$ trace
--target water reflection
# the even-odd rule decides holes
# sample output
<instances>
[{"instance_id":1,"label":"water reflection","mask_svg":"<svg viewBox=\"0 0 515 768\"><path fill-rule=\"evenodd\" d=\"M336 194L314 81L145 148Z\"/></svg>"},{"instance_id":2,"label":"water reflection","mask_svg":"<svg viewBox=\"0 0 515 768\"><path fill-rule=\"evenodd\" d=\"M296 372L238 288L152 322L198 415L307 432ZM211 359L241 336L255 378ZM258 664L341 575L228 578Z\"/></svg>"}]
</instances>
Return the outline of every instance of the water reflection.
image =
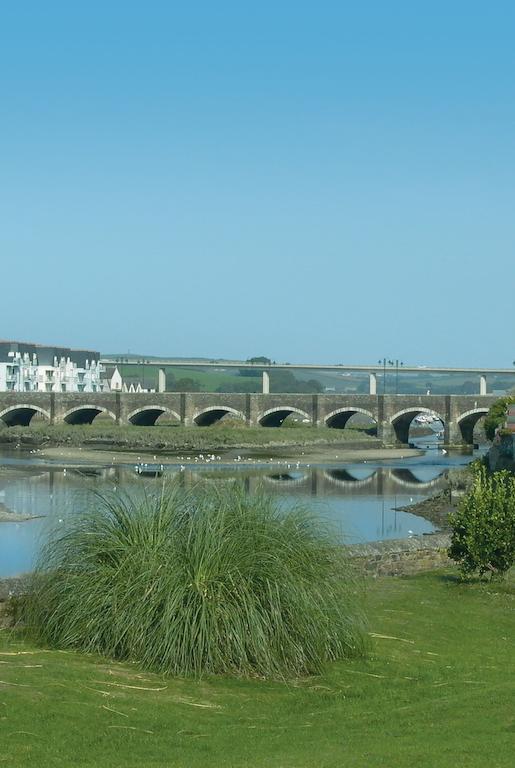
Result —
<instances>
[{"instance_id":1,"label":"water reflection","mask_svg":"<svg viewBox=\"0 0 515 768\"><path fill-rule=\"evenodd\" d=\"M37 552L49 531L65 522L68 515L79 514L92 502L92 492L121 489L133 491L160 487L165 480L177 477L186 489L201 479L212 483L243 481L247 492L252 493L261 487L280 498L286 505L300 499L317 509L321 515L333 522L342 540L354 542L386 539L434 531L432 523L412 514L396 511L398 507L421 500L443 488L448 468L457 462L446 457L428 454L424 457L395 462L326 465L314 468L290 466L258 467L224 465L162 468L147 465L144 473L138 474L134 467L120 466L41 467L36 464L11 462L0 468L0 514L5 518L12 514L35 518L25 522L0 522L0 576L12 575L30 570ZM469 459L464 457L456 463L465 463Z\"/></svg>"}]
</instances>

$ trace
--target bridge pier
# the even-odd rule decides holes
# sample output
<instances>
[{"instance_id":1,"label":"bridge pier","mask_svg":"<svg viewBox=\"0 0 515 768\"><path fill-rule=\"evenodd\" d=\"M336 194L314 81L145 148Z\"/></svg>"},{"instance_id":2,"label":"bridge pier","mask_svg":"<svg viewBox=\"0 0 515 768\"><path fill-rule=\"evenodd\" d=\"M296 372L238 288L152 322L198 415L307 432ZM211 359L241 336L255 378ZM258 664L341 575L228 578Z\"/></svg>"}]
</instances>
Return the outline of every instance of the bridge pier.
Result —
<instances>
[{"instance_id":1,"label":"bridge pier","mask_svg":"<svg viewBox=\"0 0 515 768\"><path fill-rule=\"evenodd\" d=\"M488 395L487 394L487 380L485 375L480 375L480 393L479 391L480 396Z\"/></svg>"},{"instance_id":2,"label":"bridge pier","mask_svg":"<svg viewBox=\"0 0 515 768\"><path fill-rule=\"evenodd\" d=\"M369 394L374 396L377 395L377 377L376 373L370 371L369 376Z\"/></svg>"},{"instance_id":3,"label":"bridge pier","mask_svg":"<svg viewBox=\"0 0 515 768\"><path fill-rule=\"evenodd\" d=\"M452 421L445 423L444 428L444 444L448 445L459 446L464 444L463 437L460 428L458 424Z\"/></svg>"},{"instance_id":4,"label":"bridge pier","mask_svg":"<svg viewBox=\"0 0 515 768\"><path fill-rule=\"evenodd\" d=\"M392 447L396 445L398 441L397 440L394 427L389 421L385 420L379 422L377 428L377 436L382 442L385 447Z\"/></svg>"}]
</instances>

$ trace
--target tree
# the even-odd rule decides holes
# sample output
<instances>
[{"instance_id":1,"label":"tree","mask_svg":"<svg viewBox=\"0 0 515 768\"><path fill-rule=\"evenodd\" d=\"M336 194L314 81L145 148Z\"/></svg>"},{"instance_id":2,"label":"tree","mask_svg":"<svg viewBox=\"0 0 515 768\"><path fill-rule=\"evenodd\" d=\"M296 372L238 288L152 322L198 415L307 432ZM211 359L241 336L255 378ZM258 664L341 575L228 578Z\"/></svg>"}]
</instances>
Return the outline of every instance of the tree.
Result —
<instances>
[{"instance_id":1,"label":"tree","mask_svg":"<svg viewBox=\"0 0 515 768\"><path fill-rule=\"evenodd\" d=\"M186 378L181 378L174 382L172 386L170 386L169 391L182 392L201 392L201 386L199 382L189 377L184 377Z\"/></svg>"},{"instance_id":2,"label":"tree","mask_svg":"<svg viewBox=\"0 0 515 768\"><path fill-rule=\"evenodd\" d=\"M267 365L271 365L272 363L271 359L268 358L264 356L260 356L256 357L252 357L246 360L247 363L256 364Z\"/></svg>"},{"instance_id":3,"label":"tree","mask_svg":"<svg viewBox=\"0 0 515 768\"><path fill-rule=\"evenodd\" d=\"M508 405L515 403L515 396L511 395L506 396L501 398L493 403L484 421L485 434L489 440L493 440L496 428L504 421Z\"/></svg>"},{"instance_id":4,"label":"tree","mask_svg":"<svg viewBox=\"0 0 515 768\"><path fill-rule=\"evenodd\" d=\"M448 551L449 557L456 561L463 576L468 576L477 572L481 575L489 572L492 577L502 577L515 562L515 476L506 470L489 475L484 465L478 464L474 471L474 480L470 492L464 497L456 511L450 513L449 520L452 530L451 544Z\"/></svg>"},{"instance_id":5,"label":"tree","mask_svg":"<svg viewBox=\"0 0 515 768\"><path fill-rule=\"evenodd\" d=\"M270 392L293 393L318 393L324 391L320 382L314 379L306 380L298 380L291 371L279 370L274 370L270 372Z\"/></svg>"}]
</instances>

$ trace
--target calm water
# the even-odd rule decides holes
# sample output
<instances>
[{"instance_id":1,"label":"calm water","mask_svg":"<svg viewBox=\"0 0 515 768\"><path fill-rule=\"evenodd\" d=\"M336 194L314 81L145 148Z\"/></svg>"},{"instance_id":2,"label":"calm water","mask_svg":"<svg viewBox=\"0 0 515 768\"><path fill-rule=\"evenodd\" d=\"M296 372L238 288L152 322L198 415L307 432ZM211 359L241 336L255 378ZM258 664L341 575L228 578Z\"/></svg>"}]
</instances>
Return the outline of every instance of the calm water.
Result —
<instances>
[{"instance_id":1,"label":"calm water","mask_svg":"<svg viewBox=\"0 0 515 768\"><path fill-rule=\"evenodd\" d=\"M436 448L431 448L422 456L415 456L396 461L341 463L336 459L321 466L311 467L278 459L264 464L256 459L252 466L244 465L230 452L216 462L201 463L181 469L180 464L166 466L160 478L138 475L133 464L111 466L106 457L100 457L96 465L71 463L65 467L57 461L43 461L33 455L6 451L0 453L0 512L36 516L40 517L26 522L0 522L0 576L10 576L29 571L45 536L70 515L80 514L91 502L91 496L94 491L123 489L130 490L159 486L165 477L177 476L186 487L202 478L209 482L225 482L239 477L249 492L261 485L288 504L296 498L315 506L320 514L334 522L341 537L349 543L397 538L435 531L433 524L419 516L395 510L400 506L419 501L444 487L446 474L451 467L466 464L472 456L444 454Z\"/></svg>"}]
</instances>

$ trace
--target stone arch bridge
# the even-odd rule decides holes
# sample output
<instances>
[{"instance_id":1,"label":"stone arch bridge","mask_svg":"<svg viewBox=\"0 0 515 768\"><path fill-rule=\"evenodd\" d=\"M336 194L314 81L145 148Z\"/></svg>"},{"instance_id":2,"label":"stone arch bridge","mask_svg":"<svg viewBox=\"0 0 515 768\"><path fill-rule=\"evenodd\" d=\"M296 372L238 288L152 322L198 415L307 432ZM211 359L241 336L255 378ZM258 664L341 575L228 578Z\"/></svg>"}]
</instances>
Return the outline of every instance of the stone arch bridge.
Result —
<instances>
[{"instance_id":1,"label":"stone arch bridge","mask_svg":"<svg viewBox=\"0 0 515 768\"><path fill-rule=\"evenodd\" d=\"M278 394L167 393L30 393L0 392L0 419L6 424L27 426L36 414L50 423L88 424L101 414L119 425L150 426L155 424L160 417L171 419L187 426L209 426L229 414L250 426L279 427L289 415L293 414L307 424L344 429L350 418L357 413L370 417L377 426L377 434L385 445L407 444L410 424L414 417L421 413L435 413L444 424L444 442L451 445L472 444L474 426L497 398L493 395L426 395Z\"/></svg>"}]
</instances>

